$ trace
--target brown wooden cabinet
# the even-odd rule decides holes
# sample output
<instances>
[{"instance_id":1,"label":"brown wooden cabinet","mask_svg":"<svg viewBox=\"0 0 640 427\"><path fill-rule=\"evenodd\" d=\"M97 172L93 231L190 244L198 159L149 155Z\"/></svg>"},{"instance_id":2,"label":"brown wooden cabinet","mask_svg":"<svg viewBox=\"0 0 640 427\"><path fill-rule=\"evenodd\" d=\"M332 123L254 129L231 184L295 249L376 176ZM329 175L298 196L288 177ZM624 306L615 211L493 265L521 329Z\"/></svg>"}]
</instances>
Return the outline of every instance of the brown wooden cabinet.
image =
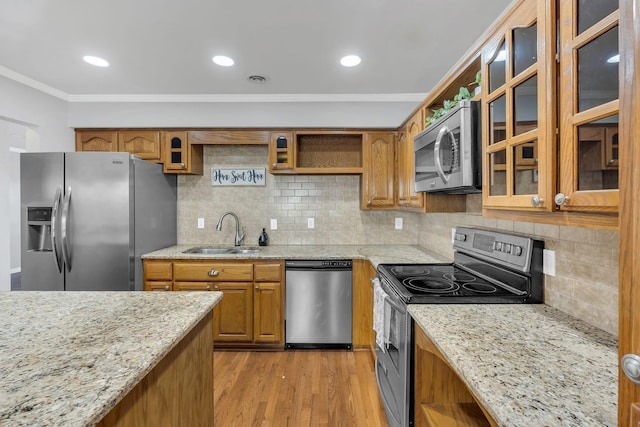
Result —
<instances>
[{"instance_id":1,"label":"brown wooden cabinet","mask_svg":"<svg viewBox=\"0 0 640 427\"><path fill-rule=\"evenodd\" d=\"M76 151L96 151L127 152L136 155L145 160L155 162L162 162L161 155L160 132L153 130L96 130L88 129L86 130L76 130Z\"/></svg>"},{"instance_id":2,"label":"brown wooden cabinet","mask_svg":"<svg viewBox=\"0 0 640 427\"><path fill-rule=\"evenodd\" d=\"M284 274L284 265L282 261L264 260L229 260L207 259L188 260L182 259L166 260L146 259L144 263L145 290L202 291L220 291L225 295L214 309L214 340L219 348L284 348L284 294L283 290Z\"/></svg>"},{"instance_id":3,"label":"brown wooden cabinet","mask_svg":"<svg viewBox=\"0 0 640 427\"><path fill-rule=\"evenodd\" d=\"M559 18L562 24L558 29L560 84L564 90L559 97L560 128L559 191L555 200L561 211L602 212L617 212L619 205L618 151L617 144L620 105L619 96L619 71L618 60L624 55L613 56L619 53L619 19L618 2L603 2L593 9L578 7L578 0L560 0L559 5Z\"/></svg>"},{"instance_id":4,"label":"brown wooden cabinet","mask_svg":"<svg viewBox=\"0 0 640 427\"><path fill-rule=\"evenodd\" d=\"M372 264L367 260L353 259L353 332L352 336L353 344L353 348L365 348L371 350L372 354L375 354L375 333L373 329L373 285L372 281L376 276L376 271Z\"/></svg>"},{"instance_id":5,"label":"brown wooden cabinet","mask_svg":"<svg viewBox=\"0 0 640 427\"><path fill-rule=\"evenodd\" d=\"M417 324L414 330L414 383L415 427L445 426L468 427L481 427L498 426L495 422L482 408L461 379L449 365L441 353Z\"/></svg>"},{"instance_id":6,"label":"brown wooden cabinet","mask_svg":"<svg viewBox=\"0 0 640 427\"><path fill-rule=\"evenodd\" d=\"M555 90L555 44L550 37L555 27L555 11L547 8L543 0L522 2L508 14L482 49L482 101L483 179L483 208L537 211L552 211L555 185L555 102L551 96Z\"/></svg>"},{"instance_id":7,"label":"brown wooden cabinet","mask_svg":"<svg viewBox=\"0 0 640 427\"><path fill-rule=\"evenodd\" d=\"M185 131L164 131L160 134L162 138L164 173L203 175L203 146L192 144L190 139L189 132Z\"/></svg>"},{"instance_id":8,"label":"brown wooden cabinet","mask_svg":"<svg viewBox=\"0 0 640 427\"><path fill-rule=\"evenodd\" d=\"M415 191L415 171L414 148L413 140L424 128L424 118L422 109L419 109L407 122L401 131L398 140L397 157L398 179L398 207L404 210L421 211L425 211L425 198L424 193Z\"/></svg>"},{"instance_id":9,"label":"brown wooden cabinet","mask_svg":"<svg viewBox=\"0 0 640 427\"><path fill-rule=\"evenodd\" d=\"M124 152L128 152L137 156L144 160L155 162L162 162L161 153L160 132L156 130L122 130L118 132L118 151Z\"/></svg>"},{"instance_id":10,"label":"brown wooden cabinet","mask_svg":"<svg viewBox=\"0 0 640 427\"><path fill-rule=\"evenodd\" d=\"M282 132L271 132L269 146L269 173L276 174L293 173L294 166L293 133L290 131L284 131Z\"/></svg>"},{"instance_id":11,"label":"brown wooden cabinet","mask_svg":"<svg viewBox=\"0 0 640 427\"><path fill-rule=\"evenodd\" d=\"M365 135L363 152L364 164L363 173L361 179L361 209L373 210L374 209L393 209L397 207L395 198L396 178L395 156L396 154L396 132L370 132Z\"/></svg>"}]
</instances>

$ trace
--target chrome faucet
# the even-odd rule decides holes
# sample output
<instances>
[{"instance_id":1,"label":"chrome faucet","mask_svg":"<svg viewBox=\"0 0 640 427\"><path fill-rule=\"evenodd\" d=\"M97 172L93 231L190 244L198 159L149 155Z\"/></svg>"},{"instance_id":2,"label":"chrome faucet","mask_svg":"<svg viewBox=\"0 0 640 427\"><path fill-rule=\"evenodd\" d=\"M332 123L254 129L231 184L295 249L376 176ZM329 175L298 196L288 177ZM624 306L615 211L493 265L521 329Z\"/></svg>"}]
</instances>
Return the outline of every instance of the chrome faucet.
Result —
<instances>
[{"instance_id":1,"label":"chrome faucet","mask_svg":"<svg viewBox=\"0 0 640 427\"><path fill-rule=\"evenodd\" d=\"M228 212L223 213L220 218L216 226L216 231L221 231L222 229L222 222L225 216L230 215L234 217L236 225L236 231L234 243L235 246L240 246L244 238L244 234L240 234L240 230L239 221L237 215L230 211L226 211Z\"/></svg>"}]
</instances>

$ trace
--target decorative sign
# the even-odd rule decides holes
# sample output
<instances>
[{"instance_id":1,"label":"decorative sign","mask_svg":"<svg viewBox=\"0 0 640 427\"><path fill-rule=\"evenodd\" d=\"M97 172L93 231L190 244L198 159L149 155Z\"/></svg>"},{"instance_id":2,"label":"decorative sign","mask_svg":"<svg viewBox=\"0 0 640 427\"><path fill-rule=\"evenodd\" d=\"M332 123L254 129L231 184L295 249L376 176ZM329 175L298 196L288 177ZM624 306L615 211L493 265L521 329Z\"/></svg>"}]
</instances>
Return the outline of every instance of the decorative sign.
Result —
<instances>
[{"instance_id":1,"label":"decorative sign","mask_svg":"<svg viewBox=\"0 0 640 427\"><path fill-rule=\"evenodd\" d=\"M219 168L213 167L211 170L211 186L266 186L265 177L265 168Z\"/></svg>"}]
</instances>

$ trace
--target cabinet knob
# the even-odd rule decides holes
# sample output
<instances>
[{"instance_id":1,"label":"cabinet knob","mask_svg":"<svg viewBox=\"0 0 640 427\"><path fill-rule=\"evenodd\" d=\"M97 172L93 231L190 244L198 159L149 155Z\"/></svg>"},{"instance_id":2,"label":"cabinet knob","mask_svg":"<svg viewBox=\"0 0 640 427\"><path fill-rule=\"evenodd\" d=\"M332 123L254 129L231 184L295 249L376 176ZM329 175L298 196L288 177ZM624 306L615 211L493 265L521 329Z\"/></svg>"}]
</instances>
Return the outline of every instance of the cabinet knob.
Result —
<instances>
[{"instance_id":1,"label":"cabinet knob","mask_svg":"<svg viewBox=\"0 0 640 427\"><path fill-rule=\"evenodd\" d=\"M208 275L214 277L214 276L218 276L219 275L219 271L214 269L210 269L212 270L208 271Z\"/></svg>"},{"instance_id":2,"label":"cabinet knob","mask_svg":"<svg viewBox=\"0 0 640 427\"><path fill-rule=\"evenodd\" d=\"M164 289L167 291L170 290L170 286L169 285L165 285Z\"/></svg>"},{"instance_id":3,"label":"cabinet knob","mask_svg":"<svg viewBox=\"0 0 640 427\"><path fill-rule=\"evenodd\" d=\"M184 163L180 163L180 167L184 169L185 168L185 164Z\"/></svg>"},{"instance_id":4,"label":"cabinet knob","mask_svg":"<svg viewBox=\"0 0 640 427\"><path fill-rule=\"evenodd\" d=\"M206 290L210 290L211 288L210 284L209 286L208 284L206 287Z\"/></svg>"},{"instance_id":5,"label":"cabinet knob","mask_svg":"<svg viewBox=\"0 0 640 427\"><path fill-rule=\"evenodd\" d=\"M565 204L569 201L570 198L562 193L557 193L554 198L554 202L559 206L561 206Z\"/></svg>"},{"instance_id":6,"label":"cabinet knob","mask_svg":"<svg viewBox=\"0 0 640 427\"><path fill-rule=\"evenodd\" d=\"M539 197L536 195L531 198L531 205L534 207L540 207L544 203L544 199Z\"/></svg>"},{"instance_id":7,"label":"cabinet knob","mask_svg":"<svg viewBox=\"0 0 640 427\"><path fill-rule=\"evenodd\" d=\"M256 285L255 288L257 290L261 289L259 287L259 286Z\"/></svg>"},{"instance_id":8,"label":"cabinet knob","mask_svg":"<svg viewBox=\"0 0 640 427\"><path fill-rule=\"evenodd\" d=\"M613 159L609 160L608 163L609 165L613 165L615 162L615 160Z\"/></svg>"},{"instance_id":9,"label":"cabinet knob","mask_svg":"<svg viewBox=\"0 0 640 427\"><path fill-rule=\"evenodd\" d=\"M372 205L372 201L370 200L367 201L367 206L371 206Z\"/></svg>"},{"instance_id":10,"label":"cabinet knob","mask_svg":"<svg viewBox=\"0 0 640 427\"><path fill-rule=\"evenodd\" d=\"M218 285L214 285L214 289L217 289L215 290L219 289L219 286Z\"/></svg>"},{"instance_id":11,"label":"cabinet knob","mask_svg":"<svg viewBox=\"0 0 640 427\"><path fill-rule=\"evenodd\" d=\"M273 163L272 166L272 168L276 169L277 167L277 163Z\"/></svg>"},{"instance_id":12,"label":"cabinet knob","mask_svg":"<svg viewBox=\"0 0 640 427\"><path fill-rule=\"evenodd\" d=\"M640 356L633 354L627 354L622 357L621 362L622 367L623 371L628 378L636 384L640 384Z\"/></svg>"}]
</instances>

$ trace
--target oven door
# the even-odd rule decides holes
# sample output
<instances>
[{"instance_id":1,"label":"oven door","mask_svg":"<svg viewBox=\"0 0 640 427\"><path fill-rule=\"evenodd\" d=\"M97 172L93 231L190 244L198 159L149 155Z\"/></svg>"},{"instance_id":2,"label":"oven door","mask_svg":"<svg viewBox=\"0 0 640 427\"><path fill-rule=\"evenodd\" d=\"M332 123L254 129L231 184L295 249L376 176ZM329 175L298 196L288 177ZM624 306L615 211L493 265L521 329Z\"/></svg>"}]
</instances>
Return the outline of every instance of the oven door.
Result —
<instances>
[{"instance_id":1,"label":"oven door","mask_svg":"<svg viewBox=\"0 0 640 427\"><path fill-rule=\"evenodd\" d=\"M412 348L411 341L411 325L405 304L390 294L385 300L385 316L389 316L389 341L383 350L377 343L376 348L376 378L387 416L390 427L406 427L412 425L412 412L413 404L410 392L412 382L410 365Z\"/></svg>"}]
</instances>

